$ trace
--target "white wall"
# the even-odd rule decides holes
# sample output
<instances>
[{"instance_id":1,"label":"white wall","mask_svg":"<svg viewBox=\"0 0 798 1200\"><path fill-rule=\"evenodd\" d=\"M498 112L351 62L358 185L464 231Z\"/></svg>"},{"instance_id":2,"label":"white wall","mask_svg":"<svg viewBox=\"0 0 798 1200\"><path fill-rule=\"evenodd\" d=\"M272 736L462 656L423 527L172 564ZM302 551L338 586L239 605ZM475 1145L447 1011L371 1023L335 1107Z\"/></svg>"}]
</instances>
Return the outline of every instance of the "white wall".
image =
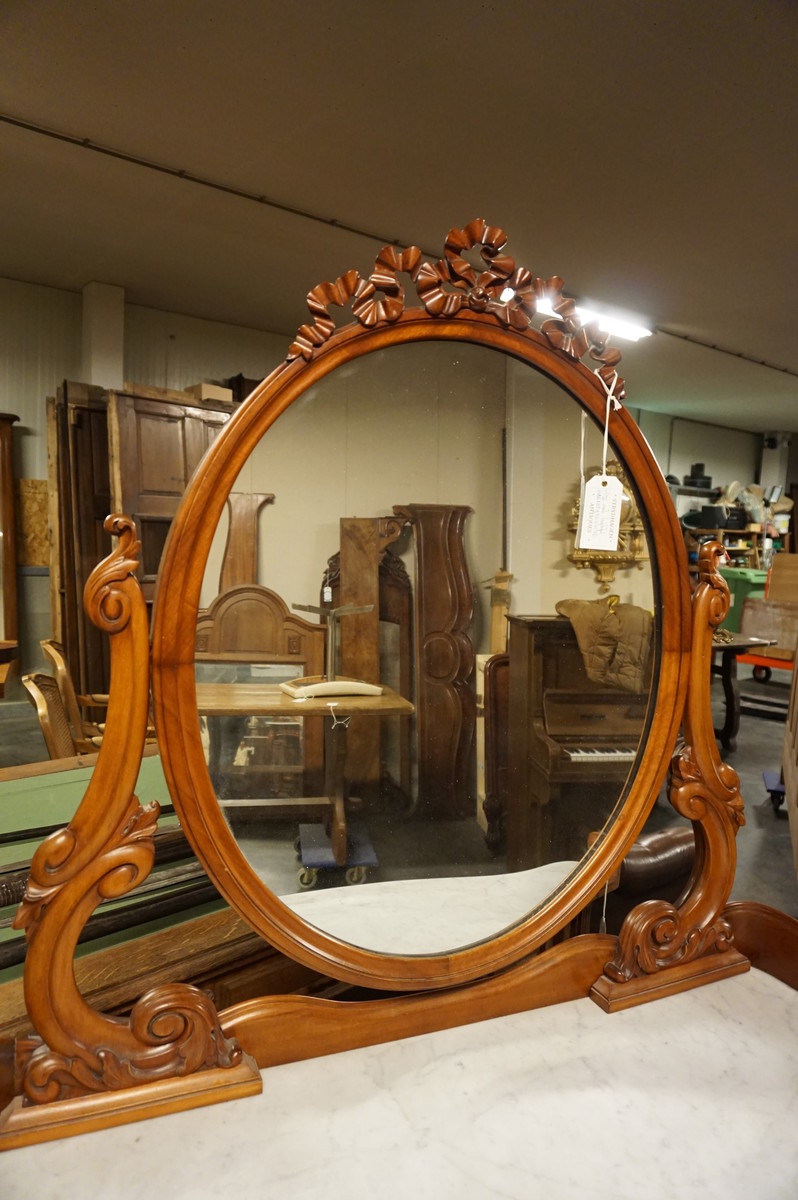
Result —
<instances>
[{"instance_id":1,"label":"white wall","mask_svg":"<svg viewBox=\"0 0 798 1200\"><path fill-rule=\"evenodd\" d=\"M429 356L430 346L384 352L378 374L369 380L358 364L319 385L319 396L306 398L278 421L264 454L246 468L240 486L277 493L277 502L261 516L261 549L264 582L279 575L278 591L289 601L315 602L324 561L337 547L340 516L388 514L394 504L412 502L467 503L475 509L466 526L467 549L478 607L474 641L483 646L490 593L482 585L501 565L501 431L506 420L508 431L508 568L514 573L512 612L549 612L563 596L591 598L599 594L592 572L576 572L566 557L571 542L565 527L579 483L579 411L553 385L532 371L476 347L440 345L439 357ZM45 400L65 378L79 378L82 334L81 295L0 279L0 407L22 417L15 438L16 473L25 478L46 478ZM252 379L267 375L286 355L288 337L125 305L124 378L130 382L176 389L207 379L222 379L240 373ZM643 425L663 469L685 474L693 461L704 459L711 473L750 481L758 467L758 437L646 414ZM646 581L638 572L621 572L614 587L627 602L650 603ZM296 511L324 516L306 528L303 542L290 532L278 532L283 513ZM26 583L42 595L23 597L23 604L46 619L46 579ZM588 463L600 462L600 434L589 424ZM210 572L206 593L215 594L219 562ZM410 372L390 356L402 352L413 365Z\"/></svg>"},{"instance_id":2,"label":"white wall","mask_svg":"<svg viewBox=\"0 0 798 1200\"><path fill-rule=\"evenodd\" d=\"M758 480L761 465L762 435L675 418L672 424L671 446L666 472L677 476L680 480L689 475L694 464L704 462L706 475L711 477L713 486L722 486L737 480L745 486Z\"/></svg>"},{"instance_id":3,"label":"white wall","mask_svg":"<svg viewBox=\"0 0 798 1200\"><path fill-rule=\"evenodd\" d=\"M86 382L81 376L83 330L81 294L0 278L0 409L21 417L14 433L15 473L19 478L43 479L47 477L45 402L65 379ZM204 380L223 379L240 373L250 378L263 378L284 358L291 340L287 337L159 311L128 304L125 308L124 354L124 380L135 383L179 389Z\"/></svg>"},{"instance_id":4,"label":"white wall","mask_svg":"<svg viewBox=\"0 0 798 1200\"><path fill-rule=\"evenodd\" d=\"M573 507L580 494L581 408L553 382L515 361L509 369L508 416L510 546L509 569L513 574L511 612L518 614L554 613L557 601L565 598L596 599L600 593L592 570L577 570L567 557L573 547L573 534L567 529ZM650 609L654 602L649 569L618 570L610 589L625 603L634 603ZM603 432L590 420L585 421L585 464L587 477L600 470L603 456Z\"/></svg>"},{"instance_id":5,"label":"white wall","mask_svg":"<svg viewBox=\"0 0 798 1200\"><path fill-rule=\"evenodd\" d=\"M670 472L671 442L672 427L674 419L670 415L651 411L641 410L636 413L637 422L664 476Z\"/></svg>"},{"instance_id":6,"label":"white wall","mask_svg":"<svg viewBox=\"0 0 798 1200\"><path fill-rule=\"evenodd\" d=\"M81 364L83 349L83 298L81 294L0 278L0 410L20 416L13 433L15 478L47 479L46 403L65 379L84 382ZM211 378L227 378L240 372L251 379L267 375L284 357L291 339L287 337L125 305L124 379L152 386L179 388ZM30 569L21 571L19 580L20 639L23 655L22 670L32 670L41 665L38 641L51 634L48 576ZM108 387L117 380L95 380Z\"/></svg>"},{"instance_id":7,"label":"white wall","mask_svg":"<svg viewBox=\"0 0 798 1200\"><path fill-rule=\"evenodd\" d=\"M774 433L765 436L762 452L760 477L759 481L764 490L774 486L788 487L790 481L789 473L791 445L792 439L790 434L780 433Z\"/></svg>"},{"instance_id":8,"label":"white wall","mask_svg":"<svg viewBox=\"0 0 798 1200\"><path fill-rule=\"evenodd\" d=\"M219 381L240 374L253 379L262 379L285 358L290 342L286 336L169 313L128 304L126 308L125 335L124 380L129 382L179 390L202 381Z\"/></svg>"},{"instance_id":9,"label":"white wall","mask_svg":"<svg viewBox=\"0 0 798 1200\"><path fill-rule=\"evenodd\" d=\"M578 571L567 557L574 540L567 527L579 489L581 410L566 393L536 371L480 347L425 342L371 355L323 380L277 420L241 472L235 491L275 492L276 501L260 512L258 580L277 591L289 603L318 604L320 578L328 557L338 549L340 517L390 515L394 505L406 503L467 504L473 509L465 525L466 552L476 603L472 638L479 653L488 650L490 579L502 565L502 431L506 423L508 438L508 569L513 573L512 612L551 613L560 598L598 598L598 585L591 570ZM613 588L625 601L651 607L653 601L649 571L619 571ZM222 521L208 565L201 602L207 605L216 593L227 524ZM602 432L589 420L586 427L587 467L601 466ZM404 556L411 576L413 567L407 543Z\"/></svg>"},{"instance_id":10,"label":"white wall","mask_svg":"<svg viewBox=\"0 0 798 1200\"><path fill-rule=\"evenodd\" d=\"M65 377L78 377L81 360L81 298L79 294L0 278L0 410L17 414L21 420L14 428L14 469L17 478L44 479L47 475L45 422L47 395L53 395Z\"/></svg>"},{"instance_id":11,"label":"white wall","mask_svg":"<svg viewBox=\"0 0 798 1200\"><path fill-rule=\"evenodd\" d=\"M0 278L0 410L18 415L20 421L13 426L13 470L16 478L44 479L47 475L46 422L46 397L53 394L64 377L78 375L81 361L81 295L69 292ZM23 651L23 670L31 670L41 663L39 640L50 635L49 575L36 568L25 568L18 574L19 641ZM17 680L6 688L6 699L21 700L25 694Z\"/></svg>"},{"instance_id":12,"label":"white wall","mask_svg":"<svg viewBox=\"0 0 798 1200\"><path fill-rule=\"evenodd\" d=\"M478 584L499 569L501 545L501 442L505 413L505 359L478 347L457 346L454 357L445 342L399 347L366 357L324 379L276 421L244 468L234 489L275 493L276 501L260 513L259 581L276 590L289 603L318 604L321 576L328 558L339 548L339 518L391 515L394 505L410 503L465 504L474 508L465 525L466 552L477 604L474 637L478 642L488 627L489 592ZM219 551L225 536L221 528L206 573L203 604L217 592ZM412 554L409 543L404 547L406 564L412 577Z\"/></svg>"}]
</instances>

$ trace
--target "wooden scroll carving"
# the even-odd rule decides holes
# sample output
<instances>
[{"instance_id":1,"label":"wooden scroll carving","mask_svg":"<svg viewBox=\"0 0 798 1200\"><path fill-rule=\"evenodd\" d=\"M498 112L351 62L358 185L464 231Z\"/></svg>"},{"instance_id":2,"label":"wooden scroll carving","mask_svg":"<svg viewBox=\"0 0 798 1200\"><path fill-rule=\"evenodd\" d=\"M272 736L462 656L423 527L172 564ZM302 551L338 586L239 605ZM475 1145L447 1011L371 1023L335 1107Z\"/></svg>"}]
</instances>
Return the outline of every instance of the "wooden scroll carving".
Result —
<instances>
[{"instance_id":1,"label":"wooden scroll carving","mask_svg":"<svg viewBox=\"0 0 798 1200\"><path fill-rule=\"evenodd\" d=\"M671 763L670 800L677 812L692 821L696 844L695 870L676 906L664 900L648 900L630 911L621 929L618 950L590 994L608 1012L638 1003L655 993L661 995L749 969L749 961L733 947L732 927L723 914L733 883L736 864L736 833L745 820L737 773L719 757L713 726L710 699L712 636L729 609L729 588L717 568L724 549L715 541L700 548L699 584L694 595L692 649L686 709L683 722L684 748Z\"/></svg>"},{"instance_id":2,"label":"wooden scroll carving","mask_svg":"<svg viewBox=\"0 0 798 1200\"><path fill-rule=\"evenodd\" d=\"M394 512L413 525L416 558L415 643L418 777L418 810L431 817L456 818L469 813L469 765L476 718L475 696L468 682L474 668L474 651L467 632L473 613L473 594L465 556L464 526L471 509L467 506L412 504L394 507Z\"/></svg>"},{"instance_id":3,"label":"wooden scroll carving","mask_svg":"<svg viewBox=\"0 0 798 1200\"><path fill-rule=\"evenodd\" d=\"M102 747L89 787L72 822L43 841L32 860L30 879L13 925L25 929L29 944L25 975L26 1005L37 1036L17 1043L17 1072L25 1088L0 1119L0 1143L17 1144L91 1128L93 1116L120 1106L118 1098L104 1105L107 1094L148 1085L139 1106L141 1117L194 1103L209 1103L207 1086L185 1083L185 1077L213 1069L230 1072L226 1096L247 1094L260 1089L260 1079L236 1042L223 1036L214 1005L204 992L185 984L161 985L142 996L127 1020L108 1017L87 1006L78 991L73 970L74 949L86 921L101 900L122 898L147 876L152 866L159 804L141 805L133 792L141 758L149 710L148 628L145 602L135 577L139 544L129 518L108 517L105 529L119 537L118 547L91 573L83 600L92 622L111 636L112 689Z\"/></svg>"}]
</instances>

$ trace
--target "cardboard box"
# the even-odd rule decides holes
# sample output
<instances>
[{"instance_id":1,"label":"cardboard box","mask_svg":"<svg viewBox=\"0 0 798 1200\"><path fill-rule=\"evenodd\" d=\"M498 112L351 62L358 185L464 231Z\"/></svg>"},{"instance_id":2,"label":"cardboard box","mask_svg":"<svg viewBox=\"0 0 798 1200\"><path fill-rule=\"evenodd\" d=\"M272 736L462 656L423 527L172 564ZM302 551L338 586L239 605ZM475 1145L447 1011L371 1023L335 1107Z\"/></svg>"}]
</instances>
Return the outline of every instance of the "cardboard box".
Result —
<instances>
[{"instance_id":1,"label":"cardboard box","mask_svg":"<svg viewBox=\"0 0 798 1200\"><path fill-rule=\"evenodd\" d=\"M233 394L232 390L216 384L204 382L185 388L184 391L199 400L208 401L218 401L226 403L233 403Z\"/></svg>"}]
</instances>

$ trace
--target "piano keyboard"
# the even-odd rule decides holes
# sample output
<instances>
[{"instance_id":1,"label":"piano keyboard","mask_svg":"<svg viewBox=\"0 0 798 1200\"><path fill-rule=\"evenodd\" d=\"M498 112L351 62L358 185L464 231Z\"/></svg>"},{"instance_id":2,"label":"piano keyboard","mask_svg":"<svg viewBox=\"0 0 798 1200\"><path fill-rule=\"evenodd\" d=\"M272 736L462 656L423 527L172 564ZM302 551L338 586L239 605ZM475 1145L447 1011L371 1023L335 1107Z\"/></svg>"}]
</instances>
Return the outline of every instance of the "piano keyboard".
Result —
<instances>
[{"instance_id":1,"label":"piano keyboard","mask_svg":"<svg viewBox=\"0 0 798 1200\"><path fill-rule=\"evenodd\" d=\"M564 752L567 758L578 763L610 762L633 762L637 754L636 748L607 746L607 747L595 747L565 748Z\"/></svg>"}]
</instances>

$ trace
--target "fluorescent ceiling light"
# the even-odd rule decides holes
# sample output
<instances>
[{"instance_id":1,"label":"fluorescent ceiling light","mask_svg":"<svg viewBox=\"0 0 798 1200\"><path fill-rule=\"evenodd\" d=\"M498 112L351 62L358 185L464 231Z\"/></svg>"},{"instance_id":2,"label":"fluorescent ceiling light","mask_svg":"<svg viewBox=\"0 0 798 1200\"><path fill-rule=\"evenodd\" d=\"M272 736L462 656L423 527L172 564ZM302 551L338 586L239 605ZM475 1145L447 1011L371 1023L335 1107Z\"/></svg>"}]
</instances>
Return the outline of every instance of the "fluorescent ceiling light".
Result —
<instances>
[{"instance_id":1,"label":"fluorescent ceiling light","mask_svg":"<svg viewBox=\"0 0 798 1200\"><path fill-rule=\"evenodd\" d=\"M608 314L602 314L594 310L577 305L576 312L582 324L597 323L601 330L625 340L636 341L651 335L652 330L641 324ZM558 315L548 301L542 297L537 300L536 310L539 315L554 318ZM500 295L500 301L508 304L515 294L513 289L507 286Z\"/></svg>"},{"instance_id":2,"label":"fluorescent ceiling light","mask_svg":"<svg viewBox=\"0 0 798 1200\"><path fill-rule=\"evenodd\" d=\"M584 324L593 322L597 323L600 329L625 340L636 341L651 335L652 330L638 323L616 317L612 315L599 313L593 310L577 306L577 313Z\"/></svg>"}]
</instances>

